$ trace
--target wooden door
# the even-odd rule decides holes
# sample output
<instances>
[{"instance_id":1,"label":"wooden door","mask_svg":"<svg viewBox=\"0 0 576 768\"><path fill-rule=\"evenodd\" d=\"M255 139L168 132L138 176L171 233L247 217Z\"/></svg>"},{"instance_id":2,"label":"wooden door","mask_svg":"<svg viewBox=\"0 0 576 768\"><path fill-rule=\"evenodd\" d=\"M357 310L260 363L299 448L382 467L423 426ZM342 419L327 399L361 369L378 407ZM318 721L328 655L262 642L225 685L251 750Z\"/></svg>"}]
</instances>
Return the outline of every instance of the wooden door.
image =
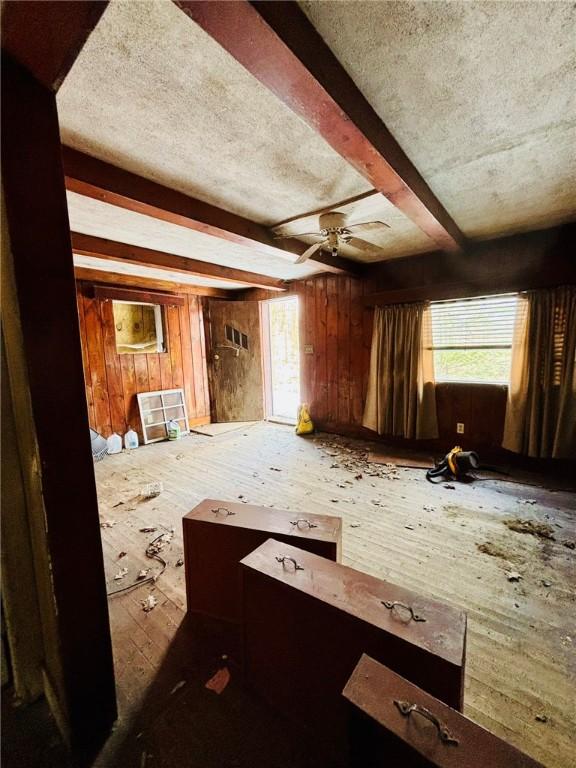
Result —
<instances>
[{"instance_id":1,"label":"wooden door","mask_svg":"<svg viewBox=\"0 0 576 768\"><path fill-rule=\"evenodd\" d=\"M213 419L217 422L256 421L264 418L259 309L257 301L225 301L212 299L209 303L210 331L211 342L210 349L210 370Z\"/></svg>"}]
</instances>

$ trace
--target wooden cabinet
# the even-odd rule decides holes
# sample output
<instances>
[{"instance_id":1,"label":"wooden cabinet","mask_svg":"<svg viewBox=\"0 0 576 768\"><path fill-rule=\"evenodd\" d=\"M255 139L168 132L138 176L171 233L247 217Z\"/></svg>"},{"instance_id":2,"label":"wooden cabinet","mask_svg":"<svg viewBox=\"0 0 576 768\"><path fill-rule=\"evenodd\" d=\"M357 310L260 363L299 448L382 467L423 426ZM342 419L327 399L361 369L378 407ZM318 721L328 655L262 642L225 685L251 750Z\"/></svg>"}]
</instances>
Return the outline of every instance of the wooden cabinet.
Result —
<instances>
[{"instance_id":1,"label":"wooden cabinet","mask_svg":"<svg viewBox=\"0 0 576 768\"><path fill-rule=\"evenodd\" d=\"M527 756L370 657L363 655L343 690L343 696L350 704L350 742L351 768L388 768L395 766L410 768L541 768L541 764Z\"/></svg>"},{"instance_id":2,"label":"wooden cabinet","mask_svg":"<svg viewBox=\"0 0 576 768\"><path fill-rule=\"evenodd\" d=\"M281 541L297 543L300 548L334 561L339 560L341 552L341 518L310 513L299 513L219 500L206 499L183 518L183 536L188 610L221 619L237 622L241 621L240 560L272 536Z\"/></svg>"},{"instance_id":3,"label":"wooden cabinet","mask_svg":"<svg viewBox=\"0 0 576 768\"><path fill-rule=\"evenodd\" d=\"M244 623L244 668L246 681L252 689L280 711L299 723L301 727L312 724L316 735L338 749L346 732L346 706L340 693L363 653L368 653L455 708L461 708L463 695L466 625L466 614L438 602L282 542L270 539L242 560Z\"/></svg>"}]
</instances>

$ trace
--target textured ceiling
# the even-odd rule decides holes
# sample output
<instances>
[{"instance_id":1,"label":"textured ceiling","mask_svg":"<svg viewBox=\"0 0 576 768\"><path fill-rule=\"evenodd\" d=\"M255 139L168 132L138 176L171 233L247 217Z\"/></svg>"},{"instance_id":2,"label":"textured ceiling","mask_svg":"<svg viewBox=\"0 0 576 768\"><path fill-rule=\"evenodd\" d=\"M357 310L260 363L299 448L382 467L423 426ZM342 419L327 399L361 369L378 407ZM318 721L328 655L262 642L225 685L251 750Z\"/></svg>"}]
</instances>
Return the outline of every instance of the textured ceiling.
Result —
<instances>
[{"instance_id":1,"label":"textured ceiling","mask_svg":"<svg viewBox=\"0 0 576 768\"><path fill-rule=\"evenodd\" d=\"M97 236L133 245L174 254L207 262L249 271L282 279L295 279L302 278L323 270L321 265L310 262L300 265L290 263L297 258L292 254L287 254L287 258L275 257L186 228L159 220L68 191L67 196L71 230L89 235Z\"/></svg>"},{"instance_id":2,"label":"textured ceiling","mask_svg":"<svg viewBox=\"0 0 576 768\"><path fill-rule=\"evenodd\" d=\"M58 107L63 143L103 160L259 222L267 224L364 192L371 186L334 151L169 0L140 1L112 0L58 93Z\"/></svg>"},{"instance_id":3,"label":"textured ceiling","mask_svg":"<svg viewBox=\"0 0 576 768\"><path fill-rule=\"evenodd\" d=\"M300 3L308 16L461 229L470 238L482 239L554 225L575 217L576 135L576 45L574 4L563 2L323 2ZM63 143L113 164L266 225L291 220L274 228L278 234L292 235L316 229L318 217L308 212L331 208L347 212L350 221L384 220L391 228L356 233L381 248L370 255L345 246L340 253L356 260L371 261L434 250L435 244L380 194L370 194L369 185L333 150L170 1L112 0L57 95ZM78 231L286 279L296 279L322 270L311 262L298 267L284 260L75 195L69 195L72 227ZM338 207L339 202L359 195L362 199Z\"/></svg>"},{"instance_id":4,"label":"textured ceiling","mask_svg":"<svg viewBox=\"0 0 576 768\"><path fill-rule=\"evenodd\" d=\"M301 2L302 8L463 232L471 238L485 238L550 226L574 217L576 208L576 5L572 2L337 2Z\"/></svg>"}]
</instances>

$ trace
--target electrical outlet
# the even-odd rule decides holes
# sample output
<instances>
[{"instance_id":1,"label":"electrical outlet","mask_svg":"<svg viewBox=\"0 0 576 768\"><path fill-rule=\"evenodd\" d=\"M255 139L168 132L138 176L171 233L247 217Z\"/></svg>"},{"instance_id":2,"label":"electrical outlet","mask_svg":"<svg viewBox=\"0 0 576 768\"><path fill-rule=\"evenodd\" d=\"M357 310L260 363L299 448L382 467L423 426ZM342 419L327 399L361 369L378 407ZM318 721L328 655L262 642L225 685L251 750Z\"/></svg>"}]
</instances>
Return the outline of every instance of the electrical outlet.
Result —
<instances>
[{"instance_id":1,"label":"electrical outlet","mask_svg":"<svg viewBox=\"0 0 576 768\"><path fill-rule=\"evenodd\" d=\"M458 434L464 434L465 430L465 428L464 423L457 423L456 428L457 435Z\"/></svg>"}]
</instances>

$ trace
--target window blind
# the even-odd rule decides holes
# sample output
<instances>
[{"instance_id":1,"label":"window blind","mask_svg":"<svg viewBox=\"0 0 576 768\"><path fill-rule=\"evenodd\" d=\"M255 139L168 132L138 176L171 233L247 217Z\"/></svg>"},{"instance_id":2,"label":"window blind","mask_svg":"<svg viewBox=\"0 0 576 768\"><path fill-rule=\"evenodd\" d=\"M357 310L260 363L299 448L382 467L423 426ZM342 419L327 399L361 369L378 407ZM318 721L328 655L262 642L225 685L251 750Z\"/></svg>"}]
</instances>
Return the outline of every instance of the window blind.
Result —
<instances>
[{"instance_id":1,"label":"window blind","mask_svg":"<svg viewBox=\"0 0 576 768\"><path fill-rule=\"evenodd\" d=\"M432 349L439 350L486 349L508 349L512 345L517 299L517 294L502 294L504 295L482 297L462 300L454 300L431 303L432 333Z\"/></svg>"}]
</instances>

